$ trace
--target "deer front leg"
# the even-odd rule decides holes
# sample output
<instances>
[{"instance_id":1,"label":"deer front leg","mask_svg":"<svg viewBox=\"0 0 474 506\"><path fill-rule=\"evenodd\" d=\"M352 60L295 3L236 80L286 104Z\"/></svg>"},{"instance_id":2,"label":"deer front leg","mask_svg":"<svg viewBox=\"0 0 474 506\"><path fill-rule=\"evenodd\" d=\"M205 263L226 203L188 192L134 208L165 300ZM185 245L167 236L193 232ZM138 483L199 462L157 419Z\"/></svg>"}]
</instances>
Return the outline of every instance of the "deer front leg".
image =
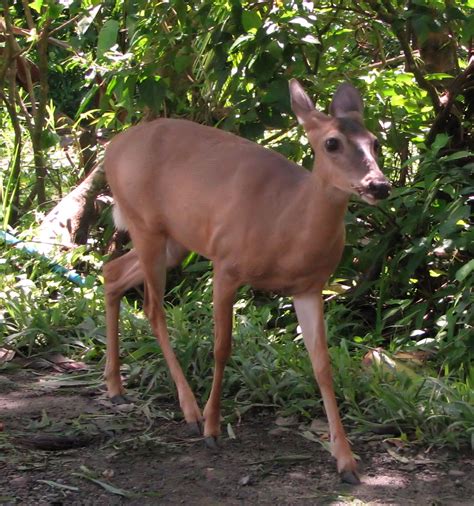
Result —
<instances>
[{"instance_id":1,"label":"deer front leg","mask_svg":"<svg viewBox=\"0 0 474 506\"><path fill-rule=\"evenodd\" d=\"M327 345L324 319L322 294L314 293L294 297L294 305L300 326L302 330L304 342L309 354L315 377L320 389L329 424L332 454L336 458L338 471L343 481L353 484L360 483L357 473L357 467L341 421L334 392L331 367Z\"/></svg>"},{"instance_id":2,"label":"deer front leg","mask_svg":"<svg viewBox=\"0 0 474 506\"><path fill-rule=\"evenodd\" d=\"M215 336L214 347L214 355L215 363L213 381L210 396L204 410L204 417L205 421L204 430L205 440L208 447L215 449L217 445L217 438L220 433L220 408L223 376L226 363L231 353L232 345L232 321L233 305L236 289L235 284L222 272L215 265L214 269L213 292L214 332Z\"/></svg>"}]
</instances>

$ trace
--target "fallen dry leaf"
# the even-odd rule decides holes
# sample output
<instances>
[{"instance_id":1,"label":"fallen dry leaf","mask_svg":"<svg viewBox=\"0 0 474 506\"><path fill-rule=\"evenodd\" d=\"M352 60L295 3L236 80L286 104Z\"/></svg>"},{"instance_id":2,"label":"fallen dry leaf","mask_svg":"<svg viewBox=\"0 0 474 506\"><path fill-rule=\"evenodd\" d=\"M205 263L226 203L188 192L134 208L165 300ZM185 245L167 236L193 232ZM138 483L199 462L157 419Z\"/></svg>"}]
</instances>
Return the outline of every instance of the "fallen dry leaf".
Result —
<instances>
[{"instance_id":1,"label":"fallen dry leaf","mask_svg":"<svg viewBox=\"0 0 474 506\"><path fill-rule=\"evenodd\" d=\"M275 423L277 426L282 427L287 427L294 426L298 424L298 417L294 416L285 417L280 416L276 418Z\"/></svg>"},{"instance_id":2,"label":"fallen dry leaf","mask_svg":"<svg viewBox=\"0 0 474 506\"><path fill-rule=\"evenodd\" d=\"M390 456L399 462L406 464L410 463L410 459L402 455L400 455L394 450L390 448L387 448L387 454L388 452Z\"/></svg>"},{"instance_id":3,"label":"fallen dry leaf","mask_svg":"<svg viewBox=\"0 0 474 506\"><path fill-rule=\"evenodd\" d=\"M5 348L0 348L0 364L2 364L10 361L14 358L15 354L15 352L16 351Z\"/></svg>"},{"instance_id":4,"label":"fallen dry leaf","mask_svg":"<svg viewBox=\"0 0 474 506\"><path fill-rule=\"evenodd\" d=\"M328 423L324 420L319 418L314 418L316 419L313 419L310 425L309 430L315 433L320 434L322 433L325 434L329 433L329 427Z\"/></svg>"}]
</instances>

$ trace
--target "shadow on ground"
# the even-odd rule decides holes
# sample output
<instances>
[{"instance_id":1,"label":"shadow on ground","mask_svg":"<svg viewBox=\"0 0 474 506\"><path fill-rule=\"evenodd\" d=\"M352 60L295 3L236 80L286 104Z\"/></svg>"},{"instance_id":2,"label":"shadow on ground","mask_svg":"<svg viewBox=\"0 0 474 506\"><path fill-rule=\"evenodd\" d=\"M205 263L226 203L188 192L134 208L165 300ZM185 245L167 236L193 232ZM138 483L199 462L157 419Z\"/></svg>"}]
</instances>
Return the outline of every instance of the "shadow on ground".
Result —
<instances>
[{"instance_id":1,"label":"shadow on ground","mask_svg":"<svg viewBox=\"0 0 474 506\"><path fill-rule=\"evenodd\" d=\"M362 484L356 487L342 484L336 474L333 460L318 440L299 427L276 426L274 416L269 414L248 414L223 435L220 452L216 453L205 448L202 439L186 435L184 424L172 419L173 409L164 408L158 413L144 402L121 407L112 406L97 389L86 388L74 375L48 375L27 369L0 375L0 422L3 429L0 433L0 504L122 504L265 505L342 504L471 504L474 496L473 456L451 451L419 449L402 449L378 436L353 436L354 450L361 458Z\"/></svg>"}]
</instances>

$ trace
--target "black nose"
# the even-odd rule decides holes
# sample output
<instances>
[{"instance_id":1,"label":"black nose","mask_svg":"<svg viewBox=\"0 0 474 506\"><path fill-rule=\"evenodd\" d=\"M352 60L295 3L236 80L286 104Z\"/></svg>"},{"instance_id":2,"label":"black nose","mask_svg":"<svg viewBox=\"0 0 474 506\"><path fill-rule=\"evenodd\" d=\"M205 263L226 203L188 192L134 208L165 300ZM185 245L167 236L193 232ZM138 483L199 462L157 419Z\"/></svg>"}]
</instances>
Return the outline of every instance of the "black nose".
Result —
<instances>
[{"instance_id":1,"label":"black nose","mask_svg":"<svg viewBox=\"0 0 474 506\"><path fill-rule=\"evenodd\" d=\"M388 197L391 189L391 185L386 181L371 181L368 186L368 190L373 197L377 199L384 199Z\"/></svg>"}]
</instances>

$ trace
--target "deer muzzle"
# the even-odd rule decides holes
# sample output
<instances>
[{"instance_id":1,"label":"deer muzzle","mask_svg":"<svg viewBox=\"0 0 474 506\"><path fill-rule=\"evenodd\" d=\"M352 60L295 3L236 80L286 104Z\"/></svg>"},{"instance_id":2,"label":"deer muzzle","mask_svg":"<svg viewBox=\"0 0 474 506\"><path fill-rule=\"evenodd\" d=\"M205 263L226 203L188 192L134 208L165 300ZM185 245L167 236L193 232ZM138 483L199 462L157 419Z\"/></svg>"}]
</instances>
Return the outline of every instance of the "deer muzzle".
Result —
<instances>
[{"instance_id":1,"label":"deer muzzle","mask_svg":"<svg viewBox=\"0 0 474 506\"><path fill-rule=\"evenodd\" d=\"M376 180L372 181L368 184L367 191L371 196L378 200L386 199L389 195L391 190L391 186L389 182L385 178L382 180Z\"/></svg>"},{"instance_id":2,"label":"deer muzzle","mask_svg":"<svg viewBox=\"0 0 474 506\"><path fill-rule=\"evenodd\" d=\"M376 177L365 181L359 185L353 185L353 188L363 200L371 205L375 205L379 200L386 199L389 195L391 190L391 186L388 180L382 175L382 177Z\"/></svg>"}]
</instances>

